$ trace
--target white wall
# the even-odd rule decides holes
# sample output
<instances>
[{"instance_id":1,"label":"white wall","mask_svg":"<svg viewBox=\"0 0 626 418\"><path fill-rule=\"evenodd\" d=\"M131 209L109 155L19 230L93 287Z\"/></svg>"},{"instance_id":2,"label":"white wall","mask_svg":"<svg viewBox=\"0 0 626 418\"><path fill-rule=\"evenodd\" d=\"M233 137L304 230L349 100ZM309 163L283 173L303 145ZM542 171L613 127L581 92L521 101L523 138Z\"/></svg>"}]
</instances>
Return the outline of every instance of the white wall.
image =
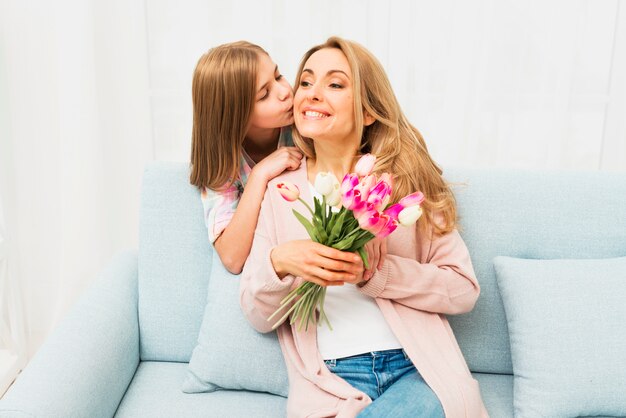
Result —
<instances>
[{"instance_id":1,"label":"white wall","mask_svg":"<svg viewBox=\"0 0 626 418\"><path fill-rule=\"evenodd\" d=\"M505 0L393 1L331 0L296 2L285 0L241 2L146 0L155 154L158 159L188 160L191 131L191 77L197 58L210 47L242 38L257 43L267 49L292 83L301 56L308 48L334 34L358 41L370 49L385 66L405 113L424 135L435 158L442 164L478 167L497 167L626 170L626 4L617 0L553 0L517 1Z\"/></svg>"}]
</instances>

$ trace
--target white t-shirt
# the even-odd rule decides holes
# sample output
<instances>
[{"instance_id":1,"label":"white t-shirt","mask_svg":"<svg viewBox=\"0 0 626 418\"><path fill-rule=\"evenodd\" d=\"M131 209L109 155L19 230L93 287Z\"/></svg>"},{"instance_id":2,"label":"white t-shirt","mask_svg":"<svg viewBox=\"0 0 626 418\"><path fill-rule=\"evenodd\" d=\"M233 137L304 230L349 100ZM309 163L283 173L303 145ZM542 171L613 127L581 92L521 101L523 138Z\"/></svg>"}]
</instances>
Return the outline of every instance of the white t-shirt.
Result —
<instances>
[{"instance_id":1,"label":"white t-shirt","mask_svg":"<svg viewBox=\"0 0 626 418\"><path fill-rule=\"evenodd\" d=\"M374 299L360 292L355 285L347 283L342 286L327 286L324 308L326 314L333 328L332 332L325 323L320 323L317 329L318 348L324 360L341 358L368 352L401 348L401 345L391 330ZM312 195L321 199L321 195L309 184Z\"/></svg>"}]
</instances>

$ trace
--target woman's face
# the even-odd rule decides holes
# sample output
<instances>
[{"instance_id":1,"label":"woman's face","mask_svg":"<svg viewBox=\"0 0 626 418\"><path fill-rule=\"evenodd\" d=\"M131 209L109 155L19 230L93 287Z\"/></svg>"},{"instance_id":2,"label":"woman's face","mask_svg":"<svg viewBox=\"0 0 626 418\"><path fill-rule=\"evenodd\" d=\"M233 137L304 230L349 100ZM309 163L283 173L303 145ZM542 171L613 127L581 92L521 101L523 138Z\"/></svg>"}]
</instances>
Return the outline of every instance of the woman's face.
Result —
<instances>
[{"instance_id":1,"label":"woman's face","mask_svg":"<svg viewBox=\"0 0 626 418\"><path fill-rule=\"evenodd\" d=\"M327 48L314 52L306 62L299 80L294 99L294 116L296 127L301 135L316 140L332 139L334 141L358 141L354 113L353 87L351 77L351 70L347 59L341 50L334 48Z\"/></svg>"},{"instance_id":2,"label":"woman's face","mask_svg":"<svg viewBox=\"0 0 626 418\"><path fill-rule=\"evenodd\" d=\"M258 59L258 68L256 84L255 103L250 122L249 130L268 129L273 129L289 125L293 123L293 92L291 87L287 81L280 73L277 66L267 54L260 53Z\"/></svg>"}]
</instances>

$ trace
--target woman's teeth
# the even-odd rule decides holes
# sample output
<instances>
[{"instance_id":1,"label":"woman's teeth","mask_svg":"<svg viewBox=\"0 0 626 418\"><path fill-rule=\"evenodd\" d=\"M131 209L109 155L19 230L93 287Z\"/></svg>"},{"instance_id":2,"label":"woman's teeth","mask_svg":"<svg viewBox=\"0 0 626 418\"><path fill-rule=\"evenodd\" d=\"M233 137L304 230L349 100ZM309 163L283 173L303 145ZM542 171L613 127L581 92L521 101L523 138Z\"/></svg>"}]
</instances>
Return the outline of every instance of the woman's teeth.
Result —
<instances>
[{"instance_id":1,"label":"woman's teeth","mask_svg":"<svg viewBox=\"0 0 626 418\"><path fill-rule=\"evenodd\" d=\"M305 116L311 117L315 117L322 118L329 116L327 115L319 112L311 111L305 111Z\"/></svg>"}]
</instances>

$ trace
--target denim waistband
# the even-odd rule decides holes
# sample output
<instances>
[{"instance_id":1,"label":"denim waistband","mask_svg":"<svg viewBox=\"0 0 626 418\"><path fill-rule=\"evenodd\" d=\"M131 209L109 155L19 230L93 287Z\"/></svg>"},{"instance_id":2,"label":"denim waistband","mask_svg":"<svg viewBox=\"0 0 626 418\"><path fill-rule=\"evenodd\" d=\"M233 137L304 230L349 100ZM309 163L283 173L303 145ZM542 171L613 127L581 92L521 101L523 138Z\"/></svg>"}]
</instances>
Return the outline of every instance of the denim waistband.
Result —
<instances>
[{"instance_id":1,"label":"denim waistband","mask_svg":"<svg viewBox=\"0 0 626 418\"><path fill-rule=\"evenodd\" d=\"M399 349L394 349L378 351L368 352L363 353L336 359L339 360L350 359L363 357L367 357L369 358L377 356L389 356L397 354L402 354L406 355L403 348L397 348Z\"/></svg>"}]
</instances>

